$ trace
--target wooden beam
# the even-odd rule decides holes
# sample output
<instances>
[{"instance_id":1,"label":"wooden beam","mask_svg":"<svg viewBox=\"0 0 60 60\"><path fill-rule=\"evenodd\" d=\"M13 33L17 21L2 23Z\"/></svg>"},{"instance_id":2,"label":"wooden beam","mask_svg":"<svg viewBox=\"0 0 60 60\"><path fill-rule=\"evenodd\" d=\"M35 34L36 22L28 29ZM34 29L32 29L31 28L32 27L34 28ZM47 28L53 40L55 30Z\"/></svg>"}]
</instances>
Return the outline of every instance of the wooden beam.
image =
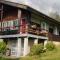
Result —
<instances>
[{"instance_id":1,"label":"wooden beam","mask_svg":"<svg viewBox=\"0 0 60 60\"><path fill-rule=\"evenodd\" d=\"M14 35L0 35L0 38L9 38L20 37L28 37L41 39L45 39L45 40L49 38L47 37L34 35L32 34L16 34Z\"/></svg>"},{"instance_id":2,"label":"wooden beam","mask_svg":"<svg viewBox=\"0 0 60 60\"><path fill-rule=\"evenodd\" d=\"M20 32L21 28L20 24L21 20L21 13L22 15L21 11L22 13L21 9L18 9L18 14L19 26L19 31L17 32L22 33Z\"/></svg>"},{"instance_id":3,"label":"wooden beam","mask_svg":"<svg viewBox=\"0 0 60 60\"><path fill-rule=\"evenodd\" d=\"M1 27L2 27L2 23L3 17L3 4L1 7ZM2 32L2 28L1 29Z\"/></svg>"},{"instance_id":4,"label":"wooden beam","mask_svg":"<svg viewBox=\"0 0 60 60\"><path fill-rule=\"evenodd\" d=\"M0 0L0 3L5 4L16 7L20 8L27 9L27 6L22 4L12 2L8 1Z\"/></svg>"}]
</instances>

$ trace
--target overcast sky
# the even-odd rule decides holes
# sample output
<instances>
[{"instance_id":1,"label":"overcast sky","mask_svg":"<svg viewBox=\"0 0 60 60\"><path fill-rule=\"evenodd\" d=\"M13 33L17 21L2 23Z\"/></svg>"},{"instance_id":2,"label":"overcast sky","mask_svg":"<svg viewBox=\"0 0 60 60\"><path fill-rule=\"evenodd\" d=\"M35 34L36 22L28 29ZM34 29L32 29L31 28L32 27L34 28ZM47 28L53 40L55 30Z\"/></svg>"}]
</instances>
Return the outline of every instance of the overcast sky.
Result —
<instances>
[{"instance_id":1,"label":"overcast sky","mask_svg":"<svg viewBox=\"0 0 60 60\"><path fill-rule=\"evenodd\" d=\"M40 5L41 9L41 11L45 13L50 13L48 12L54 11L52 12L57 11L59 14L60 12L60 0L39 0L42 1L40 3L41 7Z\"/></svg>"}]
</instances>

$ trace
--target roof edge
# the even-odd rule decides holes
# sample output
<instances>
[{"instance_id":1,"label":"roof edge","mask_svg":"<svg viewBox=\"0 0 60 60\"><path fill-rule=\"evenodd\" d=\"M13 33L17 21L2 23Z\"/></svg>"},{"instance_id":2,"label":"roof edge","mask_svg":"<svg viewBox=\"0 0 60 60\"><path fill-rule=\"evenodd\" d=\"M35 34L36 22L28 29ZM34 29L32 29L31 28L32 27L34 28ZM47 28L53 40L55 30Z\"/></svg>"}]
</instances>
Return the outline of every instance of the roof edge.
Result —
<instances>
[{"instance_id":1,"label":"roof edge","mask_svg":"<svg viewBox=\"0 0 60 60\"><path fill-rule=\"evenodd\" d=\"M12 2L8 1L0 0L0 3L5 4L12 6L19 8L27 9L27 6L22 4Z\"/></svg>"},{"instance_id":2,"label":"roof edge","mask_svg":"<svg viewBox=\"0 0 60 60\"><path fill-rule=\"evenodd\" d=\"M0 0L0 3L5 4L19 8L21 8L29 11L34 12L34 11L38 13L36 14L38 14L44 18L50 20L52 22L58 23L60 26L60 22L54 19L43 13L38 11L31 7L23 4L16 3L8 1Z\"/></svg>"}]
</instances>

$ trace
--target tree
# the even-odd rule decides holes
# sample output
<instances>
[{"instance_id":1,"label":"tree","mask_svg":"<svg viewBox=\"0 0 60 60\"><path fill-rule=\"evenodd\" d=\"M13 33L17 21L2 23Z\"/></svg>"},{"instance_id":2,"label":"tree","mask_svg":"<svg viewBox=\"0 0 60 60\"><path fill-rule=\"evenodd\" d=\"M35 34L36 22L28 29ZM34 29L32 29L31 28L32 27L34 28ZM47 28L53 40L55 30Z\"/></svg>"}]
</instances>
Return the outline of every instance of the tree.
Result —
<instances>
[{"instance_id":1,"label":"tree","mask_svg":"<svg viewBox=\"0 0 60 60\"><path fill-rule=\"evenodd\" d=\"M58 12L51 12L50 11L49 16L60 22L60 14L59 16Z\"/></svg>"}]
</instances>

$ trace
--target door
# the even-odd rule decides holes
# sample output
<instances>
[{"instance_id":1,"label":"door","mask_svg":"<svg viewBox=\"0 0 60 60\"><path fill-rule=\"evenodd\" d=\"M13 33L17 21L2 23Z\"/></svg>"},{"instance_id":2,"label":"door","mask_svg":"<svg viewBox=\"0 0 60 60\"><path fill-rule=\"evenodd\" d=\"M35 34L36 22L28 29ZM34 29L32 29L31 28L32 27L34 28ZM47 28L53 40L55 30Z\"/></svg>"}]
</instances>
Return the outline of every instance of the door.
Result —
<instances>
[{"instance_id":1,"label":"door","mask_svg":"<svg viewBox=\"0 0 60 60\"><path fill-rule=\"evenodd\" d=\"M21 19L20 26L21 24L20 28L21 26L20 31L21 33L25 33L26 27L26 19Z\"/></svg>"}]
</instances>

